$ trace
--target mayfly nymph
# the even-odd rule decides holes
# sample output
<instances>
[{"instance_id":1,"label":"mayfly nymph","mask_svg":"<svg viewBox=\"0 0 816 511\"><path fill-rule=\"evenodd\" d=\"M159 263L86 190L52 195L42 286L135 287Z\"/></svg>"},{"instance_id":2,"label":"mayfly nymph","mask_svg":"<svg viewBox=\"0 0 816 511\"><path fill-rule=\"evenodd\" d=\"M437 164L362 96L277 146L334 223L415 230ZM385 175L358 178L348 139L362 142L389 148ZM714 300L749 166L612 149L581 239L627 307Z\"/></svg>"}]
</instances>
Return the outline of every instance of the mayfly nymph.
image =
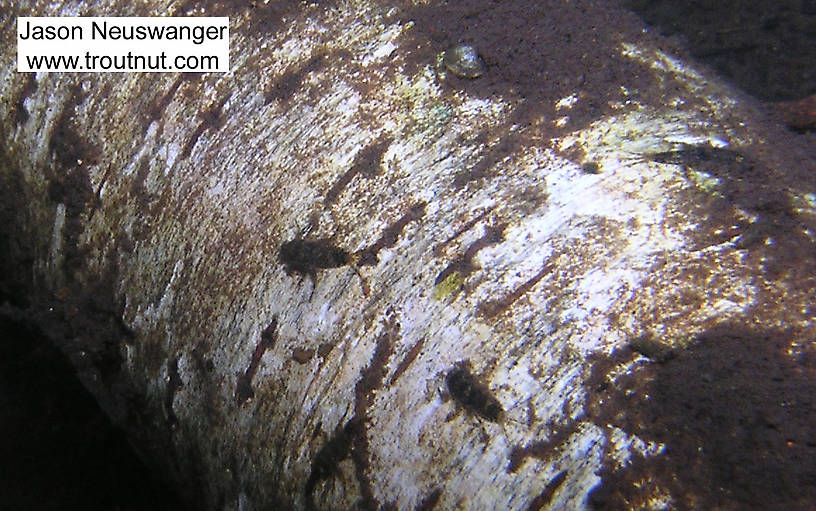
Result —
<instances>
[{"instance_id":1,"label":"mayfly nymph","mask_svg":"<svg viewBox=\"0 0 816 511\"><path fill-rule=\"evenodd\" d=\"M315 276L318 270L341 267L352 263L352 257L350 253L333 245L329 239L320 239L310 240L296 239L282 244L279 251L279 259L284 265L288 273Z\"/></svg>"},{"instance_id":2,"label":"mayfly nymph","mask_svg":"<svg viewBox=\"0 0 816 511\"><path fill-rule=\"evenodd\" d=\"M469 412L489 421L498 423L502 422L505 413L501 404L491 391L488 386L477 379L470 371L470 364L465 361L460 361L451 368L445 378L448 391L455 401Z\"/></svg>"}]
</instances>

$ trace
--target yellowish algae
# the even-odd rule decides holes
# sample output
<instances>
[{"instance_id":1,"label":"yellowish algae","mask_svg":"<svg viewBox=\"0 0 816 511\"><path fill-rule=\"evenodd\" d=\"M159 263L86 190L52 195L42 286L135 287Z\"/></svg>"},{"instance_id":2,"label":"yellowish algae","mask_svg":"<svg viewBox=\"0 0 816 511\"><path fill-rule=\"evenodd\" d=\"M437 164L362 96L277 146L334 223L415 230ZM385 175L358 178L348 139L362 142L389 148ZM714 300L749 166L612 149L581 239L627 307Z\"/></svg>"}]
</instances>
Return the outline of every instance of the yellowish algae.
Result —
<instances>
[{"instance_id":1,"label":"yellowish algae","mask_svg":"<svg viewBox=\"0 0 816 511\"><path fill-rule=\"evenodd\" d=\"M463 285L465 278L460 272L454 271L443 280L434 286L433 297L436 300L440 301L444 300L459 290Z\"/></svg>"}]
</instances>

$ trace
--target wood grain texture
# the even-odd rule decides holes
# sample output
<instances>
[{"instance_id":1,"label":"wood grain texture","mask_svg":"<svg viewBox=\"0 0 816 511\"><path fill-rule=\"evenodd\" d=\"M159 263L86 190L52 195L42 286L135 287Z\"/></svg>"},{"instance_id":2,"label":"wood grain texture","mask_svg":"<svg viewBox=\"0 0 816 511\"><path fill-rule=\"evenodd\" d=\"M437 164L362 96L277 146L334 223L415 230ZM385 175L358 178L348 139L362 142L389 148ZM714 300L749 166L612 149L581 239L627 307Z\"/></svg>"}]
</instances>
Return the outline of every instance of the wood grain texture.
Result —
<instances>
[{"instance_id":1,"label":"wood grain texture","mask_svg":"<svg viewBox=\"0 0 816 511\"><path fill-rule=\"evenodd\" d=\"M790 376L813 370L815 195L812 158L763 121L749 101L688 63L628 16L592 1L534 3L548 16L521 16L527 4L515 1L432 30L440 9L434 2L403 6L364 2L287 3L229 7L219 2L51 3L2 1L4 47L12 48L16 15L229 15L232 67L231 74L17 74L12 52L0 56L2 177L25 191L24 215L9 215L29 238L31 310L40 316L102 404L197 504L207 509L539 509L570 509L638 502L734 502L706 483L675 475L688 469L677 455L702 437L655 433L636 420L646 406L678 406L683 396L653 404L647 394L665 365L679 378L693 378L697 345L774 346ZM447 395L445 376L463 361L503 410L501 422L484 420ZM279 257L281 245L300 239L320 240L351 256L348 264L315 268L305 276L288 270ZM435 57L459 39L477 46L485 60L486 74L475 80L437 79ZM651 475L626 477L627 467L643 467L646 460L669 460ZM648 346L648 341L678 356L649 358L629 345ZM625 499L603 486L606 476L636 496ZM689 454L713 473L717 460Z\"/></svg>"}]
</instances>

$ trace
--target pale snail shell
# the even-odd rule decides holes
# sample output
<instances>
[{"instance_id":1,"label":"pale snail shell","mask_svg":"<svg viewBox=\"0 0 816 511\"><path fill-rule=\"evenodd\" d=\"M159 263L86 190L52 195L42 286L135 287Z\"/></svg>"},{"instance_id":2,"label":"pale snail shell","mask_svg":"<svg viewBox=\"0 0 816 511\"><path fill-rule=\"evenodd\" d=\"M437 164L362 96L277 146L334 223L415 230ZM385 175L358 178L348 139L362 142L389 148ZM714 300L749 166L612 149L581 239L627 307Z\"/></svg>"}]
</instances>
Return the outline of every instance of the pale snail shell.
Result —
<instances>
[{"instance_id":1,"label":"pale snail shell","mask_svg":"<svg viewBox=\"0 0 816 511\"><path fill-rule=\"evenodd\" d=\"M460 44L452 47L445 52L442 61L444 68L460 78L468 78L472 79L480 77L485 72L485 66L484 62L474 47L468 45Z\"/></svg>"}]
</instances>

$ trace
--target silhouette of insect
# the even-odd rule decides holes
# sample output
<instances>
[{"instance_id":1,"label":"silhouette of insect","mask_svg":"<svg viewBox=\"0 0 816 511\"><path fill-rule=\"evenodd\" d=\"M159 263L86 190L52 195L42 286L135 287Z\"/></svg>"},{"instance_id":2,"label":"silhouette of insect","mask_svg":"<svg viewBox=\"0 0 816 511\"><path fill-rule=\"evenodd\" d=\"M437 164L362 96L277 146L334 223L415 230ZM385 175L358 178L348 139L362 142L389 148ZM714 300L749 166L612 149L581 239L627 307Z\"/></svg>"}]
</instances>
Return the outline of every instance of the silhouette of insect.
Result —
<instances>
[{"instance_id":1,"label":"silhouette of insect","mask_svg":"<svg viewBox=\"0 0 816 511\"><path fill-rule=\"evenodd\" d=\"M332 244L330 238L324 238L315 240L297 239L286 242L281 245L279 252L280 261L285 265L288 274L308 275L314 279L319 270L323 269L338 268L352 263L352 257L350 253Z\"/></svg>"},{"instance_id":2,"label":"silhouette of insect","mask_svg":"<svg viewBox=\"0 0 816 511\"><path fill-rule=\"evenodd\" d=\"M279 259L284 265L288 274L304 275L310 277L313 283L312 292L313 294L318 271L352 265L356 262L357 257L349 252L332 244L330 237L318 239L296 239L283 243L279 250ZM368 287L366 282L355 266L351 266L361 279L364 294L368 295Z\"/></svg>"},{"instance_id":3,"label":"silhouette of insect","mask_svg":"<svg viewBox=\"0 0 816 511\"><path fill-rule=\"evenodd\" d=\"M470 371L470 365L468 361L459 361L448 372L445 378L447 389L453 399L467 411L491 422L499 423L503 421L505 412L500 402L492 393L487 385L479 381Z\"/></svg>"},{"instance_id":4,"label":"silhouette of insect","mask_svg":"<svg viewBox=\"0 0 816 511\"><path fill-rule=\"evenodd\" d=\"M672 150L659 152L647 153L643 155L645 159L659 163L681 165L693 168L706 164L723 165L738 163L743 163L745 159L739 152L733 150L705 144L697 145L680 144L677 148Z\"/></svg>"}]
</instances>

